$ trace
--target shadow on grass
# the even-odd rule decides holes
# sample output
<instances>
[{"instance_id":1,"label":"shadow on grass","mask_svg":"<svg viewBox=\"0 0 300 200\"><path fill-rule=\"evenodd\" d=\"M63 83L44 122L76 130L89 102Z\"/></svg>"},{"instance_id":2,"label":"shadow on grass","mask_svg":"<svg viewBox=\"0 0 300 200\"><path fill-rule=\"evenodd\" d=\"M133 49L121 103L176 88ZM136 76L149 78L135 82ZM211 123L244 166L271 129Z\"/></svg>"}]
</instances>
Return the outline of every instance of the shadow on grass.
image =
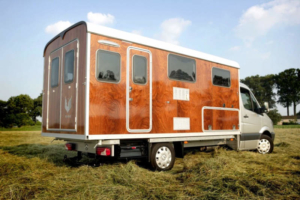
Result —
<instances>
[{"instance_id":1,"label":"shadow on grass","mask_svg":"<svg viewBox=\"0 0 300 200\"><path fill-rule=\"evenodd\" d=\"M89 156L83 154L80 162L77 162L75 158L73 158L77 156L77 152L73 151L66 151L63 144L41 145L43 144L22 144L15 146L0 146L0 149L14 155L24 157L29 159L34 158L39 158L45 160L54 164L57 166L79 167L83 165L86 165L94 167L98 167L104 165L110 165L120 163L125 164L132 160L136 160L136 164L141 167L147 169L152 170L146 159L129 159L123 158L125 159L107 158L103 157L101 158L89 155ZM69 158L64 161L65 154Z\"/></svg>"}]
</instances>

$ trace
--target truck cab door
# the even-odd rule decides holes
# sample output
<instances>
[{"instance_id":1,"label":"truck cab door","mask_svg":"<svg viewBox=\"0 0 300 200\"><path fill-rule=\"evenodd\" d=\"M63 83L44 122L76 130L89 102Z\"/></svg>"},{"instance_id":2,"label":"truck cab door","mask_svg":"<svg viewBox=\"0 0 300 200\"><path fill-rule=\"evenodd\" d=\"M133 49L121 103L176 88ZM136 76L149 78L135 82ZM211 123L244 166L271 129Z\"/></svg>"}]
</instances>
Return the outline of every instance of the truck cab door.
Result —
<instances>
[{"instance_id":1,"label":"truck cab door","mask_svg":"<svg viewBox=\"0 0 300 200\"><path fill-rule=\"evenodd\" d=\"M260 135L259 131L260 131L262 124L262 115L258 114L258 111L260 107L256 100L254 96L248 89L241 87L240 89L242 105L241 106L241 149L255 149L257 146L257 140L259 139Z\"/></svg>"}]
</instances>

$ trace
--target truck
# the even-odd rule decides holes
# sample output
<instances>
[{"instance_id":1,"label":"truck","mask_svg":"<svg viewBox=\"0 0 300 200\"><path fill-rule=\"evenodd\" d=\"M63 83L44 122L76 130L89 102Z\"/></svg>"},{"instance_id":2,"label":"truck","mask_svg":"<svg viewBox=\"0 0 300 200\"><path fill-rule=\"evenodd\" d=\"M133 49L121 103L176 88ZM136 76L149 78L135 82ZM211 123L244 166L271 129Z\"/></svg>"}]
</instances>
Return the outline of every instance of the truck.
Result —
<instances>
[{"instance_id":1,"label":"truck","mask_svg":"<svg viewBox=\"0 0 300 200\"><path fill-rule=\"evenodd\" d=\"M64 30L47 43L43 51L44 60L42 136L51 137L66 142L66 150L77 151L77 159L81 158L83 154L93 155L100 158L145 158L157 170L163 171L172 169L176 157L184 158L184 148L195 147L200 148L225 145L235 150L257 150L261 155L273 152L275 135L272 122L266 113L269 108L267 101L261 107L250 89L239 81L240 66L237 62L138 35L117 30L110 28L81 21Z\"/></svg>"}]
</instances>

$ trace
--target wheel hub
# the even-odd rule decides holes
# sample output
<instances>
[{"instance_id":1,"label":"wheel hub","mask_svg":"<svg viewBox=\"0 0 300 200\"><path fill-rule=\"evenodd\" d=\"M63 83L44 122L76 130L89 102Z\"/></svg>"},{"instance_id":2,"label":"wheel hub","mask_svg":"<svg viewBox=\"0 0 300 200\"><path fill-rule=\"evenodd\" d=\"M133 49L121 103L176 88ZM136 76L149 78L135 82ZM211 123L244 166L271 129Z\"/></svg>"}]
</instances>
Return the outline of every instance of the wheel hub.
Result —
<instances>
[{"instance_id":1,"label":"wheel hub","mask_svg":"<svg viewBox=\"0 0 300 200\"><path fill-rule=\"evenodd\" d=\"M168 167L170 164L172 160L171 152L169 148L165 146L164 146L162 147L161 147L157 150L156 155L156 163L159 167L163 169Z\"/></svg>"},{"instance_id":2,"label":"wheel hub","mask_svg":"<svg viewBox=\"0 0 300 200\"><path fill-rule=\"evenodd\" d=\"M265 154L269 152L270 150L270 146L271 148L270 142L266 139L261 139L260 141L259 139L257 150L258 148L259 153Z\"/></svg>"}]
</instances>

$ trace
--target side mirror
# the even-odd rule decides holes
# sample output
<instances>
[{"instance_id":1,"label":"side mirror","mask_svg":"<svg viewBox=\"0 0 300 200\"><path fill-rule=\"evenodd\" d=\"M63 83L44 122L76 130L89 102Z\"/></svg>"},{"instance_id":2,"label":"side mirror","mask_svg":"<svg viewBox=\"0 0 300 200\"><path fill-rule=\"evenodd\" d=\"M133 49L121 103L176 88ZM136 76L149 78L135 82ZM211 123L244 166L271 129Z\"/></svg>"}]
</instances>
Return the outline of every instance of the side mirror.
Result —
<instances>
[{"instance_id":1,"label":"side mirror","mask_svg":"<svg viewBox=\"0 0 300 200\"><path fill-rule=\"evenodd\" d=\"M267 111L269 112L269 106L268 102L264 102L264 106Z\"/></svg>"}]
</instances>

